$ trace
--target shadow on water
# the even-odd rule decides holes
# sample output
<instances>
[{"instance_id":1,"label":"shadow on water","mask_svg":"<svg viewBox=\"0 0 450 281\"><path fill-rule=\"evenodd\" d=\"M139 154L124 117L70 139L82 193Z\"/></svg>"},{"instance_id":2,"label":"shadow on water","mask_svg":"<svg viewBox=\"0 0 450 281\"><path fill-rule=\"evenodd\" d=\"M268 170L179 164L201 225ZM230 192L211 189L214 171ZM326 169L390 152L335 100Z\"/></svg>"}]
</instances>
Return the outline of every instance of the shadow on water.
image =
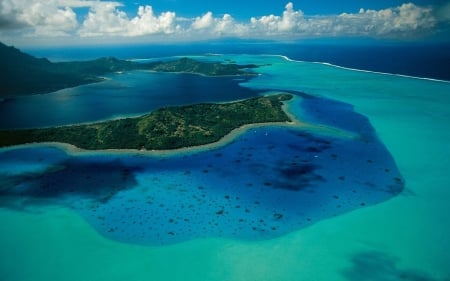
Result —
<instances>
[{"instance_id":1,"label":"shadow on water","mask_svg":"<svg viewBox=\"0 0 450 281\"><path fill-rule=\"evenodd\" d=\"M324 177L316 173L316 171L320 166L312 164L299 164L293 163L288 164L284 163L279 166L277 171L280 176L276 182L275 187L295 191L305 190L308 188L316 186L314 185L327 181Z\"/></svg>"},{"instance_id":2,"label":"shadow on water","mask_svg":"<svg viewBox=\"0 0 450 281\"><path fill-rule=\"evenodd\" d=\"M45 172L28 173L21 175L16 175L8 176L4 175L0 177L2 187L0 191L1 206L17 206L17 204L11 204L12 201L21 202L22 207L27 207L24 205L34 205L47 204L44 202L55 202L68 196L76 198L82 197L105 203L116 194L122 190L128 189L134 187L137 183L134 174L140 168L125 165L119 160L107 162L100 161L96 162L77 159L70 159L49 168Z\"/></svg>"},{"instance_id":3,"label":"shadow on water","mask_svg":"<svg viewBox=\"0 0 450 281\"><path fill-rule=\"evenodd\" d=\"M361 252L354 255L351 259L352 266L341 273L348 281L402 281L400 280L409 281L439 281L431 277L425 273L417 270L407 269L403 269L398 266L400 260L386 253L377 251L368 251L366 252Z\"/></svg>"}]
</instances>

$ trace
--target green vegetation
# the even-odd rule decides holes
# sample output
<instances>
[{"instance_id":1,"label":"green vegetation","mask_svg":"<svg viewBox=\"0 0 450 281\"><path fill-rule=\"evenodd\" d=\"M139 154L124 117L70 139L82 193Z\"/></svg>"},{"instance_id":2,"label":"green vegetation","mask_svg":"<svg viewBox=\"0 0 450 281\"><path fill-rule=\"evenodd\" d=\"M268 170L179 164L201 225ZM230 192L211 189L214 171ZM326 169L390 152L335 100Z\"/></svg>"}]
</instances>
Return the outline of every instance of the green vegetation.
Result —
<instances>
[{"instance_id":1,"label":"green vegetation","mask_svg":"<svg viewBox=\"0 0 450 281\"><path fill-rule=\"evenodd\" d=\"M201 62L187 58L183 58L173 61L144 63L122 60L111 57L87 61L60 62L56 63L51 62L45 58L39 59L24 53L13 47L8 47L0 42L0 57L4 70L0 76L0 96L9 96L33 94L47 93L66 88L73 87L84 84L99 82L104 80L100 76L110 73L134 70L148 70L166 72L177 72L196 73L210 76L233 75L254 75L253 73L247 72L243 69L258 67L255 65L239 65L232 63L223 64L216 62Z\"/></svg>"},{"instance_id":2,"label":"green vegetation","mask_svg":"<svg viewBox=\"0 0 450 281\"><path fill-rule=\"evenodd\" d=\"M174 61L150 63L146 65L147 68L155 71L162 72L177 72L192 73L203 74L209 76L239 75L255 75L254 73L250 73L243 70L242 69L256 68L258 66L252 64L248 65L239 65L232 63L225 64L212 62L202 62L198 61L188 58L182 58Z\"/></svg>"},{"instance_id":3,"label":"green vegetation","mask_svg":"<svg viewBox=\"0 0 450 281\"><path fill-rule=\"evenodd\" d=\"M153 150L172 149L191 146L195 146L215 142L233 130L246 124L274 122L284 122L290 120L282 108L282 102L291 99L292 95L284 94L263 97L258 97L236 102L219 104L199 104L186 106L162 108L141 117L116 120L92 124L39 129L0 131L0 147L37 142L58 142L72 144L80 148L95 150L100 149L142 149Z\"/></svg>"}]
</instances>

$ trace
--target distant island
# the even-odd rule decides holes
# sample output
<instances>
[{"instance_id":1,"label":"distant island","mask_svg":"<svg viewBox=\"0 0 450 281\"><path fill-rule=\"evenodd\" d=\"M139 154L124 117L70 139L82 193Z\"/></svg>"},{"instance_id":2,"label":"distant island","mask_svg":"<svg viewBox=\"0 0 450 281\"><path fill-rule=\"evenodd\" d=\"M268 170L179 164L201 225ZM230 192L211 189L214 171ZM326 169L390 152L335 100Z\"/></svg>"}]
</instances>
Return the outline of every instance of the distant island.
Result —
<instances>
[{"instance_id":1,"label":"distant island","mask_svg":"<svg viewBox=\"0 0 450 281\"><path fill-rule=\"evenodd\" d=\"M207 103L184 106L162 108L141 117L122 119L90 124L37 129L0 131L0 147L30 143L49 142L67 143L83 149L93 150L108 149L131 149L162 150L196 146L216 142L233 130L247 124L275 122L286 122L290 120L282 108L283 102L292 99L291 94L279 94L259 97L228 103L211 104Z\"/></svg>"},{"instance_id":2,"label":"distant island","mask_svg":"<svg viewBox=\"0 0 450 281\"><path fill-rule=\"evenodd\" d=\"M194 73L209 76L240 75L254 75L256 74L245 70L258 67L255 65L238 65L233 63L203 62L187 58L181 58L176 60L145 63L118 59L113 57L100 58L95 60L85 61L57 62L51 62L45 58L36 58L21 51L13 47L9 47L0 42L0 60L5 70L0 76L0 97L48 93L62 89L92 83L99 82L104 80L101 75L117 72L121 72L135 70L147 70L161 72Z\"/></svg>"}]
</instances>

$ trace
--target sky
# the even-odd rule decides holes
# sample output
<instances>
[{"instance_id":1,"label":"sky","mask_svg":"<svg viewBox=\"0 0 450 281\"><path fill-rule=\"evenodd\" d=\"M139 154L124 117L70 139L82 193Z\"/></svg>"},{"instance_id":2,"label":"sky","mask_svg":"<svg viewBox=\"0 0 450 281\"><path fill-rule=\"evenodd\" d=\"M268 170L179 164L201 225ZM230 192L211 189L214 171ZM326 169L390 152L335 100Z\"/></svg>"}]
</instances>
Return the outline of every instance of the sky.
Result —
<instances>
[{"instance_id":1,"label":"sky","mask_svg":"<svg viewBox=\"0 0 450 281\"><path fill-rule=\"evenodd\" d=\"M141 42L183 42L200 41L225 38L274 40L298 40L324 38L366 38L403 41L450 40L450 0L415 0L411 2L400 0L298 0L210 0L206 1L192 0L19 0L0 0L0 41L11 44L22 45L32 45L49 44L57 45L111 43L111 44Z\"/></svg>"}]
</instances>

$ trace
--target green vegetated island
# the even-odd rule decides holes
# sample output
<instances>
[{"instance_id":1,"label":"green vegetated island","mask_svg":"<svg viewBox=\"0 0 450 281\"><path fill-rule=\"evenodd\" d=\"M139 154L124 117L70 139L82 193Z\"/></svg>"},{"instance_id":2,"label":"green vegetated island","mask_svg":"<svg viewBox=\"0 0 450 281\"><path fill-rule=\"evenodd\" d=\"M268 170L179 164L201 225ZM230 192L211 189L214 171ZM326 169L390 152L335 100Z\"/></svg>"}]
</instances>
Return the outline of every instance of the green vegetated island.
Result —
<instances>
[{"instance_id":1,"label":"green vegetated island","mask_svg":"<svg viewBox=\"0 0 450 281\"><path fill-rule=\"evenodd\" d=\"M126 60L122 60L112 57L107 57L86 61L52 62L45 58L36 58L13 47L7 46L0 42L0 60L5 71L0 76L0 97L48 93L63 89L91 83L100 82L104 80L101 75L117 72L121 72L135 70L146 70L162 72L179 72L200 74L210 76L239 75L257 75L247 70L258 67L252 64L246 65L240 65L230 62L225 63L217 62L202 62L188 58L184 58L168 61L157 61L145 63Z\"/></svg>"},{"instance_id":2,"label":"green vegetated island","mask_svg":"<svg viewBox=\"0 0 450 281\"><path fill-rule=\"evenodd\" d=\"M185 106L161 108L149 114L134 118L128 118L90 124L37 129L0 131L0 147L30 143L43 142L56 142L72 144L80 148L92 150L109 149L132 149L163 150L202 145L216 142L236 128L249 124L275 122L286 122L290 120L282 108L283 102L292 99L291 94L280 94L261 97L257 97L230 103L208 103Z\"/></svg>"}]
</instances>

